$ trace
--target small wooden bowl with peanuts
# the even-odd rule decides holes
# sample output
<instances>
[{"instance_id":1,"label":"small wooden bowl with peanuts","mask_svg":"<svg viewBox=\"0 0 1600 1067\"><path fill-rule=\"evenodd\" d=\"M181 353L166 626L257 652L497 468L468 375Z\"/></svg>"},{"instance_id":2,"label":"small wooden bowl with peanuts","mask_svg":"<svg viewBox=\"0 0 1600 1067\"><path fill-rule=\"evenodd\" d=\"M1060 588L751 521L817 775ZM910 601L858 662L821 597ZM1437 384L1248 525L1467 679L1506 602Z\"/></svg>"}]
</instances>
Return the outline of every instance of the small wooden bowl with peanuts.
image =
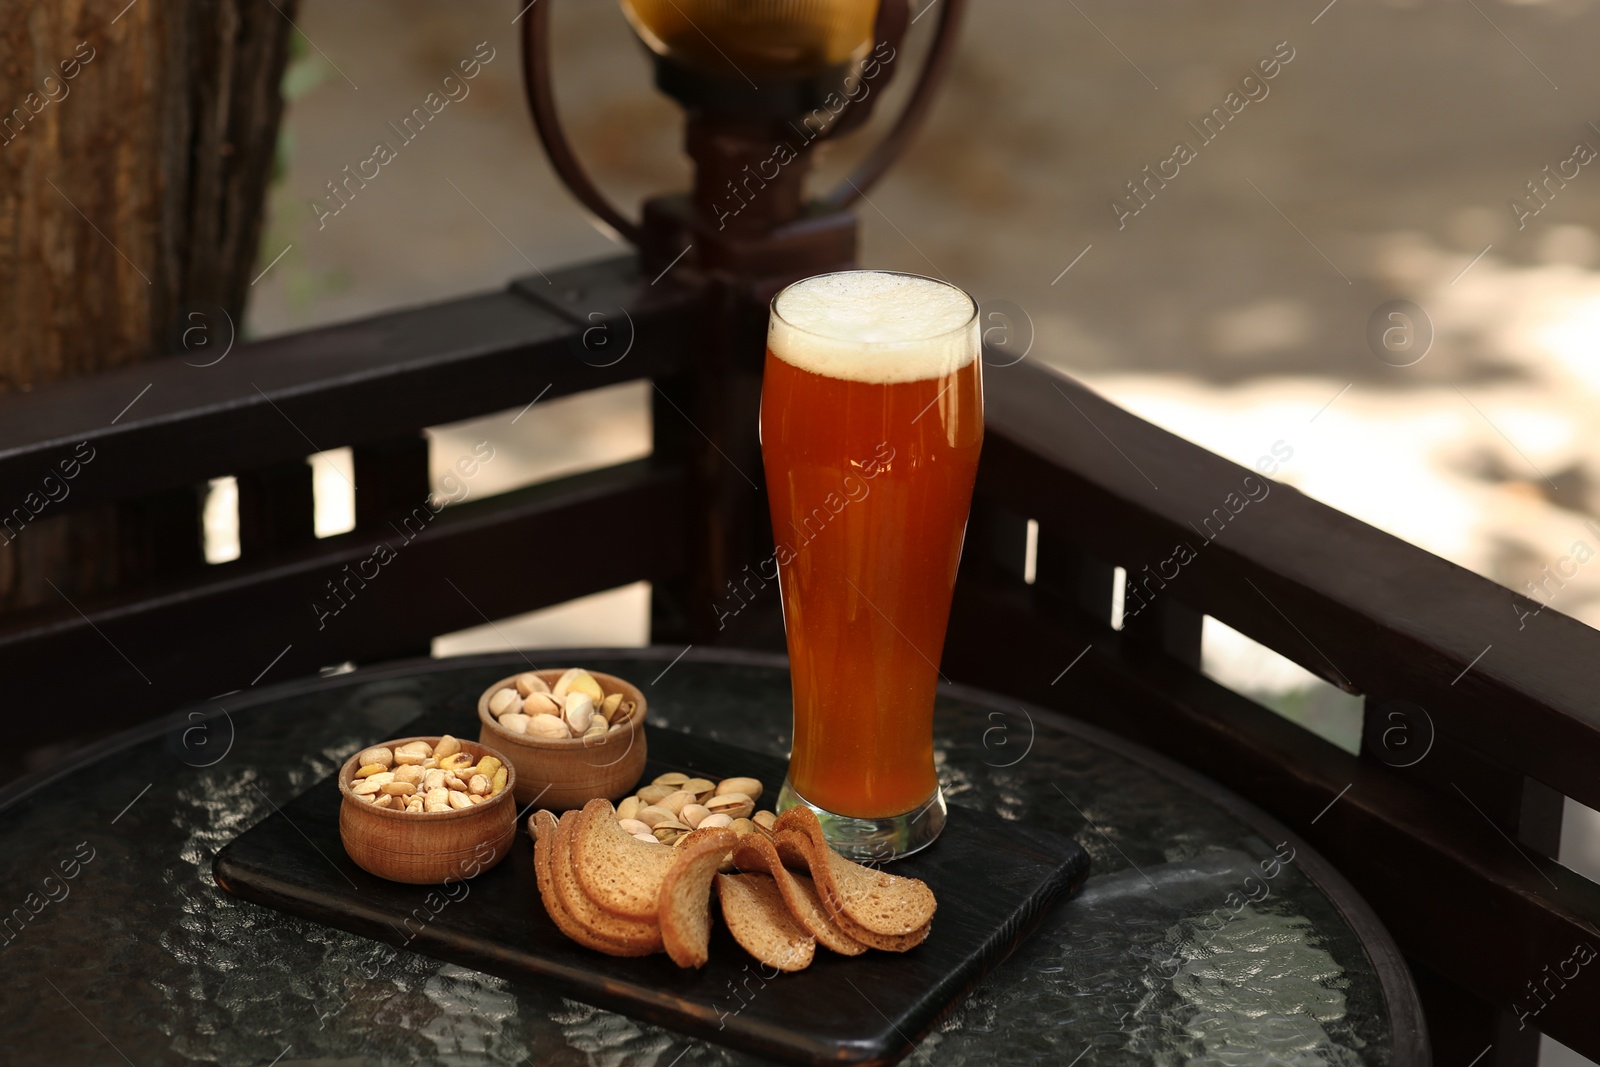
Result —
<instances>
[{"instance_id":1,"label":"small wooden bowl with peanuts","mask_svg":"<svg viewBox=\"0 0 1600 1067\"><path fill-rule=\"evenodd\" d=\"M340 836L347 853L356 864L377 877L412 884L436 884L470 878L497 865L508 853L516 834L514 790L517 772L503 754L482 744L448 736L410 737L367 747L350 758L338 774L341 795Z\"/></svg>"}]
</instances>

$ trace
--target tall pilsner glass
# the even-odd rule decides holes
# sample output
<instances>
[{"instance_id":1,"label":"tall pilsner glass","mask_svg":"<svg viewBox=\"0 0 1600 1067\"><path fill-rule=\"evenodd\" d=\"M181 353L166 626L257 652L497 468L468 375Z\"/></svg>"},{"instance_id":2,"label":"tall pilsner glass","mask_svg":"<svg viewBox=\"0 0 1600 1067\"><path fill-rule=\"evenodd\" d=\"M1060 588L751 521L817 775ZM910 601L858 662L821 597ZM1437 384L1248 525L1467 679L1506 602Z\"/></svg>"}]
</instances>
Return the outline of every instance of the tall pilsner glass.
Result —
<instances>
[{"instance_id":1,"label":"tall pilsner glass","mask_svg":"<svg viewBox=\"0 0 1600 1067\"><path fill-rule=\"evenodd\" d=\"M790 285L774 298L770 318L760 423L793 687L793 749L779 808L804 804L816 811L833 846L854 859L889 859L922 849L939 835L947 814L935 772L932 729L933 701L983 432L980 344L976 305L960 288L927 278L878 270L819 275Z\"/></svg>"}]
</instances>

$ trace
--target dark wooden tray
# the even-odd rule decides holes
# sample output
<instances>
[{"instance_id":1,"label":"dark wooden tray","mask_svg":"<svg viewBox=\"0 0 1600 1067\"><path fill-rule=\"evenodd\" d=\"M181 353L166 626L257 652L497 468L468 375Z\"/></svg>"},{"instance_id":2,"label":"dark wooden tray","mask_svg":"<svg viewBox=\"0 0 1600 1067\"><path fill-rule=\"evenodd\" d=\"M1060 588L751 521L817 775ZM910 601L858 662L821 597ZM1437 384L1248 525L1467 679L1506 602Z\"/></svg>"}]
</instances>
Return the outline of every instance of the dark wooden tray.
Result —
<instances>
[{"instance_id":1,"label":"dark wooden tray","mask_svg":"<svg viewBox=\"0 0 1600 1067\"><path fill-rule=\"evenodd\" d=\"M940 901L932 933L921 946L903 955L873 951L848 959L819 948L810 969L779 976L744 953L717 919L708 964L697 972L679 970L663 954L640 959L616 959L577 946L558 931L539 901L523 812L519 841L507 859L446 899L440 889L392 883L367 874L347 858L340 841L337 815L341 799L331 775L225 846L213 863L218 885L245 899L484 972L525 982L712 1041L786 1062L805 1064L880 1063L896 1059L1020 940L1053 898L1076 891L1088 874L1089 858L1075 840L954 805L941 839L922 854L892 864L892 872L923 878ZM675 731L652 727L647 778L673 769L711 777L755 776L772 792L784 779L784 761ZM438 711L420 717L395 736L454 733L475 738L478 724Z\"/></svg>"}]
</instances>

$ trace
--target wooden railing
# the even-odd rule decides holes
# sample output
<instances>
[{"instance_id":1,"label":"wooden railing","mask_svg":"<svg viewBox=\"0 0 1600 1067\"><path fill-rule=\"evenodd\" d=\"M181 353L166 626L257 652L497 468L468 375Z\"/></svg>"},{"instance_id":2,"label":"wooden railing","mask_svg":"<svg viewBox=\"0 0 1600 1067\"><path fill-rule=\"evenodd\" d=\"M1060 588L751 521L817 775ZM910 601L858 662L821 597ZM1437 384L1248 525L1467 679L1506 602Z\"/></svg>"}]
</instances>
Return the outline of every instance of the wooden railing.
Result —
<instances>
[{"instance_id":1,"label":"wooden railing","mask_svg":"<svg viewBox=\"0 0 1600 1067\"><path fill-rule=\"evenodd\" d=\"M0 500L21 504L63 457L85 456L62 499L39 517L206 484L208 479L234 474L240 486L241 558L79 603L63 590L56 605L0 618L0 676L6 679L7 730L24 746L91 737L196 699L329 666L427 653L430 637L635 581L667 579L686 570L687 484L682 450L458 505L430 509L427 444L422 428L635 379L670 379L702 314L697 291L648 285L622 261L553 276L552 292L574 310L511 289L241 346L212 366L198 367L177 356L0 400ZM318 541L313 534L309 453L341 447L354 451L356 528ZM86 685L107 699L64 701L76 685Z\"/></svg>"},{"instance_id":2,"label":"wooden railing","mask_svg":"<svg viewBox=\"0 0 1600 1067\"><path fill-rule=\"evenodd\" d=\"M1415 964L1438 1062L1467 1062L1494 1044L1486 1063L1532 1063L1539 1030L1600 1059L1600 983L1564 990L1587 945L1600 952L1600 887L1557 863L1563 795L1600 808L1600 692L1594 684L1600 633L1548 609L1519 629L1526 598L1165 432L1059 374L1021 363L986 370L987 436L946 658L946 673L1060 709L1148 744L1236 790L1305 835L1357 886ZM1201 622L1208 614L1366 701L1362 753L1356 757L1201 674ZM1111 628L1114 566L1127 571L1126 623ZM1023 580L1026 523L1037 521L1033 584Z\"/></svg>"},{"instance_id":3,"label":"wooden railing","mask_svg":"<svg viewBox=\"0 0 1600 1067\"><path fill-rule=\"evenodd\" d=\"M762 556L761 506L752 383L758 384L762 295L689 279L652 284L622 259L476 296L249 345L202 369L174 358L0 400L0 503L22 501L48 469L83 444L94 453L54 512L182 490L229 473L240 480L242 558L141 587L0 620L8 731L25 746L85 738L202 698L339 664L426 653L430 637L642 579L654 582L653 638L769 645L781 640L774 597L721 630L714 605L726 577ZM1600 699L1587 681L1600 661L1600 634L1549 610L1519 629L1514 594L1143 422L1062 375L1025 363L986 370L988 429L945 662L948 675L1064 710L1148 744L1221 781L1306 835L1364 892L1414 964L1440 1062L1529 1063L1537 1030L1600 1059L1593 973L1534 999L1579 943L1600 948L1600 888L1556 863L1562 794L1600 808ZM649 458L431 512L422 428L637 378L654 382L654 451ZM1201 621L1209 614L1367 701L1363 753L1353 756L1200 673ZM355 452L356 528L320 541L311 536L308 452L348 446ZM1130 574L1125 626L1110 626L1115 566ZM1033 582L1024 580L1028 520L1038 523ZM97 699L67 700L85 686Z\"/></svg>"}]
</instances>

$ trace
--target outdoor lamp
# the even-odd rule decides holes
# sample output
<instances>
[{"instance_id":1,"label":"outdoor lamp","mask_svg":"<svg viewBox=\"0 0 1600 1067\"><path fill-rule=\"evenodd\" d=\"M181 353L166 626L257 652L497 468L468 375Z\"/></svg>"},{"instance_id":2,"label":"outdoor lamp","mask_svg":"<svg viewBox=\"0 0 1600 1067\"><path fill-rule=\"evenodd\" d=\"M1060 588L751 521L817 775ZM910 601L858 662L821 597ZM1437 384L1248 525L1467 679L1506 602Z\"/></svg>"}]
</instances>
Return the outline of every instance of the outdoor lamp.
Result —
<instances>
[{"instance_id":1,"label":"outdoor lamp","mask_svg":"<svg viewBox=\"0 0 1600 1067\"><path fill-rule=\"evenodd\" d=\"M762 387L769 301L782 286L801 277L856 267L858 223L849 207L887 170L911 140L951 59L964 0L928 0L914 13L908 0L622 0L622 11L653 63L655 86L681 106L694 177L691 190L649 197L638 218L618 208L596 187L565 136L552 93L550 10L555 0L536 0L522 19L525 88L538 135L559 178L581 203L638 251L637 264L625 281L578 272L554 286L542 278L516 279L512 287L577 327L581 361L605 369L627 354L634 336L629 311L682 287L695 290L704 311L683 330L696 373L653 380L652 423L662 434L683 434L692 458L688 488L690 578L652 586L652 631L715 641L706 607L725 595L739 562L772 553L773 540L764 496L744 472L762 470L756 415ZM896 72L907 31L917 19L935 25L931 40L901 112L844 180L821 196L808 193L805 182L818 145L864 123Z\"/></svg>"},{"instance_id":2,"label":"outdoor lamp","mask_svg":"<svg viewBox=\"0 0 1600 1067\"><path fill-rule=\"evenodd\" d=\"M686 115L686 148L695 166L693 190L651 198L636 222L616 207L596 188L566 138L553 102L550 62L550 0L539 0L524 18L524 70L529 103L541 139L561 180L586 207L641 251L645 270L681 261L692 269L756 278L821 271L855 262L855 221L844 209L869 188L901 152L926 111L950 58L964 0L937 0L935 34L910 97L887 134L837 188L819 197L807 197L804 184L817 144L863 124L894 75L905 35L913 19L908 0L621 0L622 12L649 52L658 88L681 105Z\"/></svg>"}]
</instances>

